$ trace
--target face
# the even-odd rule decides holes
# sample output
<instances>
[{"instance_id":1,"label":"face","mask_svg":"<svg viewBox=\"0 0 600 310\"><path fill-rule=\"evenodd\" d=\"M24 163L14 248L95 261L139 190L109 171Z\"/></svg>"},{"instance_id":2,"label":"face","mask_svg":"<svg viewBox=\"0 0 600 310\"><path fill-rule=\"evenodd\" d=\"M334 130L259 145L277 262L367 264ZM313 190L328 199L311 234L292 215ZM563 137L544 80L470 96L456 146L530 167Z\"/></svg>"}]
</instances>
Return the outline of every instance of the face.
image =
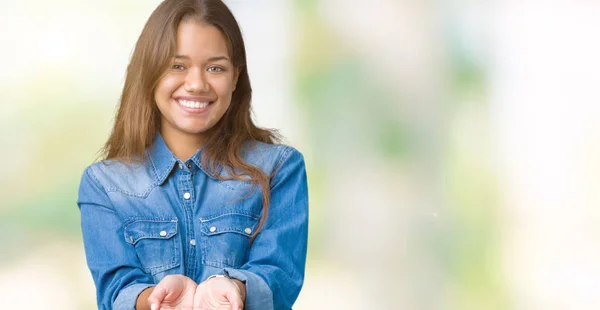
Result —
<instances>
[{"instance_id":1,"label":"face","mask_svg":"<svg viewBox=\"0 0 600 310\"><path fill-rule=\"evenodd\" d=\"M167 71L159 81L155 90L154 97L161 114L161 133L165 139L187 140L191 137L204 141L205 133L221 119L230 105L232 96L237 80L237 75L230 59L226 40L223 34L214 26L192 22L181 22L177 31L176 53Z\"/></svg>"}]
</instances>

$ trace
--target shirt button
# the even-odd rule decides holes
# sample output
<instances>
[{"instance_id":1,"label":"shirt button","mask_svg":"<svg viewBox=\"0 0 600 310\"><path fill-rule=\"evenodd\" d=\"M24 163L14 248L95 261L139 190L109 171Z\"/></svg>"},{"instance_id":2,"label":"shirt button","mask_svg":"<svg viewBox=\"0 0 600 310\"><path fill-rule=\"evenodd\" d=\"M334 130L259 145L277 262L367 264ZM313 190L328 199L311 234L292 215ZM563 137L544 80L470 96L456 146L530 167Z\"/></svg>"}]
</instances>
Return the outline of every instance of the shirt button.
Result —
<instances>
[{"instance_id":1,"label":"shirt button","mask_svg":"<svg viewBox=\"0 0 600 310\"><path fill-rule=\"evenodd\" d=\"M215 232L216 231L216 227L215 226L211 226L213 227L210 227L209 231L211 232Z\"/></svg>"},{"instance_id":2,"label":"shirt button","mask_svg":"<svg viewBox=\"0 0 600 310\"><path fill-rule=\"evenodd\" d=\"M191 245L194 246L196 245L196 240L195 239L191 239L190 242Z\"/></svg>"},{"instance_id":3,"label":"shirt button","mask_svg":"<svg viewBox=\"0 0 600 310\"><path fill-rule=\"evenodd\" d=\"M181 169L183 169L183 166L180 162L179 167Z\"/></svg>"},{"instance_id":4,"label":"shirt button","mask_svg":"<svg viewBox=\"0 0 600 310\"><path fill-rule=\"evenodd\" d=\"M191 168L190 169L192 168L192 164L190 163L188 163L186 164L187 168Z\"/></svg>"},{"instance_id":5,"label":"shirt button","mask_svg":"<svg viewBox=\"0 0 600 310\"><path fill-rule=\"evenodd\" d=\"M185 197L183 198L187 200L190 199L191 195L189 192L185 192L187 193L184 193L183 197Z\"/></svg>"},{"instance_id":6,"label":"shirt button","mask_svg":"<svg viewBox=\"0 0 600 310\"><path fill-rule=\"evenodd\" d=\"M160 236L165 237L167 234L167 232L163 230L164 231L160 231L159 235L160 233Z\"/></svg>"},{"instance_id":7,"label":"shirt button","mask_svg":"<svg viewBox=\"0 0 600 310\"><path fill-rule=\"evenodd\" d=\"M249 228L245 228L244 232L247 234L251 234L252 233L252 229L248 227Z\"/></svg>"}]
</instances>

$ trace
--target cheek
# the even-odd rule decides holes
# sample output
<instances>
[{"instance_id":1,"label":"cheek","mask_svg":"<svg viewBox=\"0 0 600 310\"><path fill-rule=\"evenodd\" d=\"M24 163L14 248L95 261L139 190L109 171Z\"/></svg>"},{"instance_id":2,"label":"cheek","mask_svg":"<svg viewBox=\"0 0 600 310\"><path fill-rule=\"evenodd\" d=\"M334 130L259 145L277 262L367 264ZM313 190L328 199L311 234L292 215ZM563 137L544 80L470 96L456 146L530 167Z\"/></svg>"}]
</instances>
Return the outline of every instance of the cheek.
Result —
<instances>
[{"instance_id":1,"label":"cheek","mask_svg":"<svg viewBox=\"0 0 600 310\"><path fill-rule=\"evenodd\" d=\"M217 81L212 85L215 90L220 96L220 97L225 98L231 97L232 93L234 89L234 85L231 79L232 78L224 78Z\"/></svg>"},{"instance_id":2,"label":"cheek","mask_svg":"<svg viewBox=\"0 0 600 310\"><path fill-rule=\"evenodd\" d=\"M163 77L159 82L156 87L155 94L155 100L158 100L170 98L173 92L177 89L179 84L178 79L171 77Z\"/></svg>"}]
</instances>

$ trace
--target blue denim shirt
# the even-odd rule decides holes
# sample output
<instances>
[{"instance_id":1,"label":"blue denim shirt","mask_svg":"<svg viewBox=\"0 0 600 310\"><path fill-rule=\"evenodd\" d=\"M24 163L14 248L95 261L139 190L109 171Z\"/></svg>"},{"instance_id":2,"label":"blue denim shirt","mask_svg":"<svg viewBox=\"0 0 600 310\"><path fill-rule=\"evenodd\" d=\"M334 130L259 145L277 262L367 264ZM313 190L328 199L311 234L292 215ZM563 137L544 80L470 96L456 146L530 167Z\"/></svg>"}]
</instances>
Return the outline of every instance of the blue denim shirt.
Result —
<instances>
[{"instance_id":1,"label":"blue denim shirt","mask_svg":"<svg viewBox=\"0 0 600 310\"><path fill-rule=\"evenodd\" d=\"M308 214L307 183L303 155L290 146L272 145L255 142L245 144L242 154L246 162L260 168L268 175L275 172L270 184L271 200L269 212L264 226L251 245L250 238L259 223L262 207L262 194L259 186L253 191L249 181L215 179L205 172L200 161L202 149L184 163L170 152L161 136L157 135L154 143L147 151L146 160L140 164L125 164L113 161L95 163L86 169L81 180L78 199L86 257L97 289L98 309L134 309L137 297L143 290L157 283L168 274L182 274L200 283L212 274L225 274L245 282L247 293L245 304L246 310L290 309L297 297L303 284L307 246Z\"/></svg>"}]
</instances>

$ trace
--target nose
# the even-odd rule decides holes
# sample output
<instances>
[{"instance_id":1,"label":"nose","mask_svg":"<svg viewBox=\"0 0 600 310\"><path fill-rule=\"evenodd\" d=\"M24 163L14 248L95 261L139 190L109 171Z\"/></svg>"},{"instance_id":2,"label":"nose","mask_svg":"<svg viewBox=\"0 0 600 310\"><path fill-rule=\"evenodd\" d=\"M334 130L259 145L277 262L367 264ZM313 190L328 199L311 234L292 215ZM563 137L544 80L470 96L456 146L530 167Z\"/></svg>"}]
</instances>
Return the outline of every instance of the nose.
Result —
<instances>
[{"instance_id":1,"label":"nose","mask_svg":"<svg viewBox=\"0 0 600 310\"><path fill-rule=\"evenodd\" d=\"M207 92L210 88L208 81L202 70L189 70L186 76L184 87L185 90L190 93L200 93Z\"/></svg>"}]
</instances>

